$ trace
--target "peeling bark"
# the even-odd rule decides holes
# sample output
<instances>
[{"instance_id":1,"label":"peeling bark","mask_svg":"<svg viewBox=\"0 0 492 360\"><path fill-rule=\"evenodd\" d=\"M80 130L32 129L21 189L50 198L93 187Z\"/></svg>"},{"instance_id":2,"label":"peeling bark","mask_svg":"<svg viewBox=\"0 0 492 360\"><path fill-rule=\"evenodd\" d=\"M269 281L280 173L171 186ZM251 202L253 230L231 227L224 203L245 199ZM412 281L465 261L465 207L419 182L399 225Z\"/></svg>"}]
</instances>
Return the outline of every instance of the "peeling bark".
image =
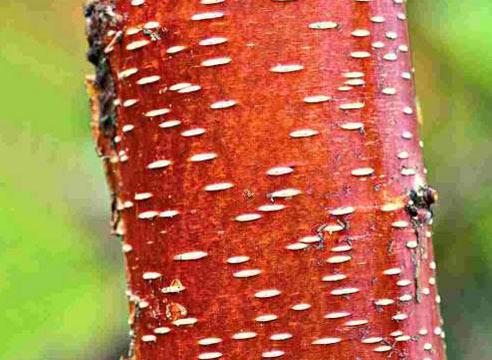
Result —
<instances>
[{"instance_id":1,"label":"peeling bark","mask_svg":"<svg viewBox=\"0 0 492 360\"><path fill-rule=\"evenodd\" d=\"M229 0L173 1L151 0L97 0L87 6L89 57L96 67L96 78L88 80L93 112L93 134L106 169L113 197L113 230L122 237L126 261L133 342L130 356L133 360L278 358L307 360L324 359L374 359L445 360L431 239L432 209L436 194L426 183L418 134L418 125L404 1L376 0L249 1Z\"/></svg>"}]
</instances>

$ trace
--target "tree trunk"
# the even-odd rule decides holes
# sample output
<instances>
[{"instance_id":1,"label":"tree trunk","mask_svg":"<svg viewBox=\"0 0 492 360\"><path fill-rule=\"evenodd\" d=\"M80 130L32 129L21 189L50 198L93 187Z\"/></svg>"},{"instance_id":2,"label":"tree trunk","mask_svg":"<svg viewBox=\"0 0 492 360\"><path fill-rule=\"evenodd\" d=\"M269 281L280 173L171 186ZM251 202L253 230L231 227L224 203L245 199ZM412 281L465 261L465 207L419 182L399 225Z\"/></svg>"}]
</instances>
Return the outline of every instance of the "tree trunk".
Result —
<instances>
[{"instance_id":1,"label":"tree trunk","mask_svg":"<svg viewBox=\"0 0 492 360\"><path fill-rule=\"evenodd\" d=\"M186 0L98 0L87 5L89 58L96 66L96 77L88 80L94 117L93 130L113 194L113 231L121 237L126 260L133 341L130 358L138 360L232 359L249 360L265 358L367 360L376 359L445 360L431 240L432 205L437 195L426 183L418 135L417 117L404 0Z\"/></svg>"}]
</instances>

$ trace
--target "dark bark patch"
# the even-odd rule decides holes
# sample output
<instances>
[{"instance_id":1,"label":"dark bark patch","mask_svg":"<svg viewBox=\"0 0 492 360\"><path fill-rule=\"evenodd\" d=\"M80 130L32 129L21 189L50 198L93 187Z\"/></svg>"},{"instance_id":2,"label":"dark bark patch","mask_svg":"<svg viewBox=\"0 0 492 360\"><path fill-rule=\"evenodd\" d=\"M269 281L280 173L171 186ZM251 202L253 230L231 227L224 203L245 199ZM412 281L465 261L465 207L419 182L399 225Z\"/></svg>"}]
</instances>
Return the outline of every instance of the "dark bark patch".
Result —
<instances>
[{"instance_id":1,"label":"dark bark patch","mask_svg":"<svg viewBox=\"0 0 492 360\"><path fill-rule=\"evenodd\" d=\"M110 63L105 51L107 45L105 38L109 30L117 25L122 20L115 12L115 0L101 0L99 1L93 1L87 4L84 9L84 13L86 20L86 30L89 47L87 54L87 58L95 67L96 72L95 81L95 85L99 93L99 102L100 106L99 121L100 130L103 135L111 138L115 136L115 132L117 119L114 101L116 97L114 80L110 70Z\"/></svg>"}]
</instances>

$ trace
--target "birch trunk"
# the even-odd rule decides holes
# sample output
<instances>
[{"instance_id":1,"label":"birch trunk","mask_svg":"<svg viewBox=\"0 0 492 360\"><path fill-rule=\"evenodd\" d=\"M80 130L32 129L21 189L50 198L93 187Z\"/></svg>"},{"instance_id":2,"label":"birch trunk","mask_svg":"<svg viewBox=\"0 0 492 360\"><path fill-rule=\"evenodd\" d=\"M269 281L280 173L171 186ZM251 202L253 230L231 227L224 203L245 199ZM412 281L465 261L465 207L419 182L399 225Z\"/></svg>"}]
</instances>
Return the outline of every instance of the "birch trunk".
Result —
<instances>
[{"instance_id":1,"label":"birch trunk","mask_svg":"<svg viewBox=\"0 0 492 360\"><path fill-rule=\"evenodd\" d=\"M445 360L431 239L432 205L437 195L426 183L418 132L418 120L404 0L241 0L97 0L86 5L90 59L96 66L96 76L88 80L93 112L93 133L108 176L113 198L113 230L121 239L126 260L132 341L131 360L208 359L374 360L378 359Z\"/></svg>"}]
</instances>

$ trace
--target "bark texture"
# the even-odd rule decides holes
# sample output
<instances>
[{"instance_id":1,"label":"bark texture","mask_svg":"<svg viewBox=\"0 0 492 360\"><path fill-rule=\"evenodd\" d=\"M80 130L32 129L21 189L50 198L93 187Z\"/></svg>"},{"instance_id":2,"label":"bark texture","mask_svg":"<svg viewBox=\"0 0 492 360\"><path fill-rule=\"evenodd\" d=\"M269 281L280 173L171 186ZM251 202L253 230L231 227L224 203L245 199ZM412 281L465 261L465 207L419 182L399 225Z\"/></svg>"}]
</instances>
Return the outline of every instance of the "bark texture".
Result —
<instances>
[{"instance_id":1,"label":"bark texture","mask_svg":"<svg viewBox=\"0 0 492 360\"><path fill-rule=\"evenodd\" d=\"M91 61L96 65L96 77L88 80L94 117L93 130L112 190L114 232L121 236L126 259L133 342L130 358L138 360L232 359L361 360L384 359L445 360L431 240L432 205L437 195L427 186L422 160L404 1L394 0L165 0L98 0L86 6Z\"/></svg>"}]
</instances>

